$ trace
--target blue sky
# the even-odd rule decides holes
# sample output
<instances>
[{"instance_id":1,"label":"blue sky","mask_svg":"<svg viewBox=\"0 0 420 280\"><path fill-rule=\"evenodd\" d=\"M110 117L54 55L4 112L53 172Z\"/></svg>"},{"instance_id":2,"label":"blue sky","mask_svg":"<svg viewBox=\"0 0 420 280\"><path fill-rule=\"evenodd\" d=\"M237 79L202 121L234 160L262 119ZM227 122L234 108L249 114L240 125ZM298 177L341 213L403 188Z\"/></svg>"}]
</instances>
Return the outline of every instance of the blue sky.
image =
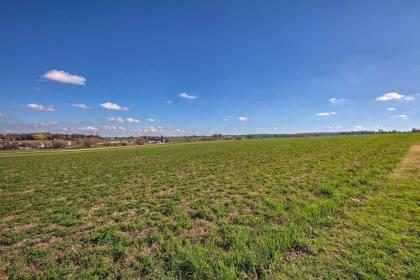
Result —
<instances>
[{"instance_id":1,"label":"blue sky","mask_svg":"<svg viewBox=\"0 0 420 280\"><path fill-rule=\"evenodd\" d=\"M381 128L407 130L420 125L420 1L216 1L2 1L0 8L0 133L40 131L94 133L105 135L140 135L159 134L172 135L226 133L285 133L371 129Z\"/></svg>"}]
</instances>

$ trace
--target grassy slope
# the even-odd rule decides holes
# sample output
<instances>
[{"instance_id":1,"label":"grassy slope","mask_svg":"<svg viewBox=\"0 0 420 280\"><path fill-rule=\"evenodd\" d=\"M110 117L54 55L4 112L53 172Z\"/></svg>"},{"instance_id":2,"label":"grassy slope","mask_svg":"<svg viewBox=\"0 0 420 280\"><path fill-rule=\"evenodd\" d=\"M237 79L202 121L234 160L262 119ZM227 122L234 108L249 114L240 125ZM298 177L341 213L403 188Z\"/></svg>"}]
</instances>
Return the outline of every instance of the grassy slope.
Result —
<instances>
[{"instance_id":1,"label":"grassy slope","mask_svg":"<svg viewBox=\"0 0 420 280\"><path fill-rule=\"evenodd\" d=\"M419 137L414 135L387 135L376 136L259 140L159 147L152 149L130 149L35 156L5 157L0 159L0 218L0 251L2 263L6 266L9 277L95 277L194 278L237 278L294 276L335 278L337 272L350 277L386 275L386 269L368 270L369 262L390 258L390 252L384 249L386 258L376 255L375 246L380 246L380 240L375 237L384 222L375 218L376 225L369 222L375 214L387 221L390 215L381 215L381 196L374 196L358 208L361 214L347 209L363 193L372 195L378 191L392 189L392 183L386 183L387 176L412 143L419 142ZM410 242L403 246L403 256L395 256L391 258L404 275L413 264L416 243L409 237ZM399 224L391 225L391 233L383 232L384 236L397 236L387 246L393 250L400 244L398 230ZM410 213L416 209L410 198L401 207ZM417 186L407 181L407 195L414 195ZM342 234L333 234L349 226L348 239L342 241ZM388 199L390 212L402 202ZM363 244L356 243L358 236L370 236ZM409 228L419 224L407 219ZM418 228L413 228L410 234L418 234ZM399 223L394 218L390 223Z\"/></svg>"}]
</instances>

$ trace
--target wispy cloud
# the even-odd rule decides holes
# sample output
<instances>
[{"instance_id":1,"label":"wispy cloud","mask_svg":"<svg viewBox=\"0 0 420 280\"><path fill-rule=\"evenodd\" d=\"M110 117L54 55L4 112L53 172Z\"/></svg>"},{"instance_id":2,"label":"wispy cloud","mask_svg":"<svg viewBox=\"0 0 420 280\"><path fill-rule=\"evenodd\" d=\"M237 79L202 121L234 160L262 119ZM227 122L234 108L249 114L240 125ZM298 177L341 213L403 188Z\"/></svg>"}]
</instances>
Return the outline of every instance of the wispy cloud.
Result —
<instances>
[{"instance_id":1,"label":"wispy cloud","mask_svg":"<svg viewBox=\"0 0 420 280\"><path fill-rule=\"evenodd\" d=\"M335 97L329 99L329 103L334 104L342 103L347 101L347 99L341 98L343 99L339 99Z\"/></svg>"},{"instance_id":2,"label":"wispy cloud","mask_svg":"<svg viewBox=\"0 0 420 280\"><path fill-rule=\"evenodd\" d=\"M408 116L404 114L398 114L400 115L396 115L393 117L403 120L407 120L408 118Z\"/></svg>"},{"instance_id":3,"label":"wispy cloud","mask_svg":"<svg viewBox=\"0 0 420 280\"><path fill-rule=\"evenodd\" d=\"M390 111L394 111L397 109L393 107L390 107L385 110Z\"/></svg>"},{"instance_id":4,"label":"wispy cloud","mask_svg":"<svg viewBox=\"0 0 420 280\"><path fill-rule=\"evenodd\" d=\"M127 118L126 121L126 122L131 123L139 123L140 121L140 120L133 118L129 117L131 118Z\"/></svg>"},{"instance_id":5,"label":"wispy cloud","mask_svg":"<svg viewBox=\"0 0 420 280\"><path fill-rule=\"evenodd\" d=\"M170 100L166 100L165 103L167 104L171 104L174 103Z\"/></svg>"},{"instance_id":6,"label":"wispy cloud","mask_svg":"<svg viewBox=\"0 0 420 280\"><path fill-rule=\"evenodd\" d=\"M109 121L114 122L124 123L125 122L124 118L120 117L112 117L108 118Z\"/></svg>"},{"instance_id":7,"label":"wispy cloud","mask_svg":"<svg viewBox=\"0 0 420 280\"><path fill-rule=\"evenodd\" d=\"M25 105L26 108L35 110L43 112L54 112L55 110L53 106L49 106L47 107L43 105L31 103L32 104L29 104Z\"/></svg>"},{"instance_id":8,"label":"wispy cloud","mask_svg":"<svg viewBox=\"0 0 420 280\"><path fill-rule=\"evenodd\" d=\"M73 107L81 109L90 109L90 107L85 104L72 104L72 108Z\"/></svg>"},{"instance_id":9,"label":"wispy cloud","mask_svg":"<svg viewBox=\"0 0 420 280\"><path fill-rule=\"evenodd\" d=\"M316 115L322 117L336 115L336 112L319 112L321 113L317 113Z\"/></svg>"},{"instance_id":10,"label":"wispy cloud","mask_svg":"<svg viewBox=\"0 0 420 280\"><path fill-rule=\"evenodd\" d=\"M364 130L365 128L361 125L355 125L351 127L353 128L351 129L359 131L361 130Z\"/></svg>"},{"instance_id":11,"label":"wispy cloud","mask_svg":"<svg viewBox=\"0 0 420 280\"><path fill-rule=\"evenodd\" d=\"M192 95L187 94L189 93L183 92L179 94L179 97L191 100L194 100L198 98L199 97Z\"/></svg>"},{"instance_id":12,"label":"wispy cloud","mask_svg":"<svg viewBox=\"0 0 420 280\"><path fill-rule=\"evenodd\" d=\"M155 119L153 118L149 118L148 121L151 122L155 122Z\"/></svg>"},{"instance_id":13,"label":"wispy cloud","mask_svg":"<svg viewBox=\"0 0 420 280\"><path fill-rule=\"evenodd\" d=\"M408 101L413 100L416 98L413 96L409 96L405 95L395 92L389 92L391 93L386 93L381 96L377 97L376 100L381 101L398 100L404 100Z\"/></svg>"},{"instance_id":14,"label":"wispy cloud","mask_svg":"<svg viewBox=\"0 0 420 280\"><path fill-rule=\"evenodd\" d=\"M108 102L100 104L99 104L102 108L110 110L119 110L126 111L129 109L126 107L124 107L114 103Z\"/></svg>"},{"instance_id":15,"label":"wispy cloud","mask_svg":"<svg viewBox=\"0 0 420 280\"><path fill-rule=\"evenodd\" d=\"M86 81L86 78L82 76L74 75L64 71L55 69L49 71L43 75L43 78L49 80L61 83L73 84L80 85L85 85Z\"/></svg>"},{"instance_id":16,"label":"wispy cloud","mask_svg":"<svg viewBox=\"0 0 420 280\"><path fill-rule=\"evenodd\" d=\"M89 131L94 132L98 131L98 128L94 126L87 126L85 127L80 127L79 130L84 131Z\"/></svg>"},{"instance_id":17,"label":"wispy cloud","mask_svg":"<svg viewBox=\"0 0 420 280\"><path fill-rule=\"evenodd\" d=\"M108 118L108 121L122 123L126 122L129 123L138 123L141 121L135 118L130 117L125 119L121 117L115 116L113 117Z\"/></svg>"},{"instance_id":18,"label":"wispy cloud","mask_svg":"<svg viewBox=\"0 0 420 280\"><path fill-rule=\"evenodd\" d=\"M242 122L248 121L248 117L244 116L239 116L238 119L240 121L244 121Z\"/></svg>"}]
</instances>

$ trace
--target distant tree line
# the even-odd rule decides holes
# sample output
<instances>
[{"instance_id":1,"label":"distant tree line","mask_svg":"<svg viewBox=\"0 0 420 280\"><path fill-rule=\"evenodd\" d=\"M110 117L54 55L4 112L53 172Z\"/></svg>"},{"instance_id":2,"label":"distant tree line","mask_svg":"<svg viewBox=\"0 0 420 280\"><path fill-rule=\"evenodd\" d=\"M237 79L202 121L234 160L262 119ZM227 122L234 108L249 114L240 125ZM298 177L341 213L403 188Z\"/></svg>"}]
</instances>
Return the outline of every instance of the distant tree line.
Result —
<instances>
[{"instance_id":1,"label":"distant tree line","mask_svg":"<svg viewBox=\"0 0 420 280\"><path fill-rule=\"evenodd\" d=\"M63 140L74 141L76 140L89 138L102 139L102 137L98 135L94 135L74 134L68 134L48 133L25 133L21 134L0 134L0 139L3 139L3 141L7 141L9 142L14 141L37 140Z\"/></svg>"}]
</instances>

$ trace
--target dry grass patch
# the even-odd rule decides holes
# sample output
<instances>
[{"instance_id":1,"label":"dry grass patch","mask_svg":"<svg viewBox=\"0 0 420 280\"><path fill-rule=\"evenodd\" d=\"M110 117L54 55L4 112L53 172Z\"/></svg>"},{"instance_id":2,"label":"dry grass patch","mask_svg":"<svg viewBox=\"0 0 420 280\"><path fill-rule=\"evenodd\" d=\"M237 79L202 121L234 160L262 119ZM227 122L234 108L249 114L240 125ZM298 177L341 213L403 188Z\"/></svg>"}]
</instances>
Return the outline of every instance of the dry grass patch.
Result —
<instances>
[{"instance_id":1,"label":"dry grass patch","mask_svg":"<svg viewBox=\"0 0 420 280\"><path fill-rule=\"evenodd\" d=\"M22 225L18 226L15 226L13 230L15 232L20 232L24 231L33 227L33 226L32 222L31 224Z\"/></svg>"},{"instance_id":2,"label":"dry grass patch","mask_svg":"<svg viewBox=\"0 0 420 280\"><path fill-rule=\"evenodd\" d=\"M54 237L56 236L52 237L46 242L41 242L36 244L37 247L39 248L43 248L43 249L47 248L53 244L63 240L63 238L61 237Z\"/></svg>"},{"instance_id":3,"label":"dry grass patch","mask_svg":"<svg viewBox=\"0 0 420 280\"><path fill-rule=\"evenodd\" d=\"M90 222L91 221L95 213L96 212L100 210L105 208L105 205L104 204L94 205L88 212L87 214L87 218Z\"/></svg>"},{"instance_id":4,"label":"dry grass patch","mask_svg":"<svg viewBox=\"0 0 420 280\"><path fill-rule=\"evenodd\" d=\"M400 163L394 170L391 176L395 179L415 179L416 181L420 181L420 177L418 173L420 169L420 145L413 145L409 150L408 154L406 155Z\"/></svg>"},{"instance_id":5,"label":"dry grass patch","mask_svg":"<svg viewBox=\"0 0 420 280\"><path fill-rule=\"evenodd\" d=\"M17 217L18 219L18 216L13 214L11 214L13 215L5 216L1 221L5 223L8 222L15 220Z\"/></svg>"},{"instance_id":6,"label":"dry grass patch","mask_svg":"<svg viewBox=\"0 0 420 280\"><path fill-rule=\"evenodd\" d=\"M0 279L5 280L9 279L9 277L7 271L6 266L4 266L0 264Z\"/></svg>"}]
</instances>

